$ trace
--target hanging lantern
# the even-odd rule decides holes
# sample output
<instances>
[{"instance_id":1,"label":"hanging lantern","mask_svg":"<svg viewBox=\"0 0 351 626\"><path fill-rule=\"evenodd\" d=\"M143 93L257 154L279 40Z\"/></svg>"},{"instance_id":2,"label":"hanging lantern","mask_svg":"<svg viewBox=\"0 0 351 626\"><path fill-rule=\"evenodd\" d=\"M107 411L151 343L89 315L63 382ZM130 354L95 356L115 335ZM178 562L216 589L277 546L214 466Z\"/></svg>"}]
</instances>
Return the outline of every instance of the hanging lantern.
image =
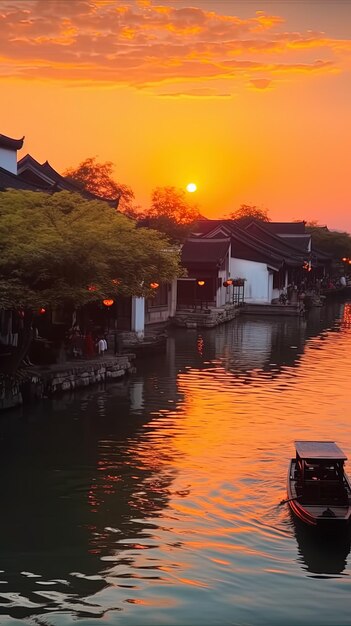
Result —
<instances>
[{"instance_id":1,"label":"hanging lantern","mask_svg":"<svg viewBox=\"0 0 351 626\"><path fill-rule=\"evenodd\" d=\"M39 312L40 315L44 315L46 313L46 309L43 307L41 307L38 312Z\"/></svg>"},{"instance_id":2,"label":"hanging lantern","mask_svg":"<svg viewBox=\"0 0 351 626\"><path fill-rule=\"evenodd\" d=\"M157 289L159 287L159 283L155 282L151 282L153 283L150 283L150 287L153 289Z\"/></svg>"},{"instance_id":3,"label":"hanging lantern","mask_svg":"<svg viewBox=\"0 0 351 626\"><path fill-rule=\"evenodd\" d=\"M112 299L104 299L102 302L104 306L109 307L110 307L114 304L114 300Z\"/></svg>"},{"instance_id":4,"label":"hanging lantern","mask_svg":"<svg viewBox=\"0 0 351 626\"><path fill-rule=\"evenodd\" d=\"M205 285L205 281L203 280L198 280L197 283L198 286L202 286L201 287Z\"/></svg>"},{"instance_id":5,"label":"hanging lantern","mask_svg":"<svg viewBox=\"0 0 351 626\"><path fill-rule=\"evenodd\" d=\"M97 289L98 288L94 285L89 285L88 287L88 291L93 292L95 292Z\"/></svg>"}]
</instances>

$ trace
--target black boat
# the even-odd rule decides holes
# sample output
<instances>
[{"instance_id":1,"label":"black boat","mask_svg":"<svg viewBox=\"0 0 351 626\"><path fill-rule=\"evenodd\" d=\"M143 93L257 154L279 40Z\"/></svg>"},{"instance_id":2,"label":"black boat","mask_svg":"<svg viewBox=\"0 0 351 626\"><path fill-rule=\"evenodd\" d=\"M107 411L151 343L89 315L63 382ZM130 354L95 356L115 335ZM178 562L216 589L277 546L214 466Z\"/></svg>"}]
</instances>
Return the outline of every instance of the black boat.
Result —
<instances>
[{"instance_id":1,"label":"black boat","mask_svg":"<svg viewBox=\"0 0 351 626\"><path fill-rule=\"evenodd\" d=\"M293 513L306 524L324 529L348 527L351 519L351 483L344 469L344 463L347 459L344 453L333 441L295 441L296 455L290 462L287 485L288 503Z\"/></svg>"}]
</instances>

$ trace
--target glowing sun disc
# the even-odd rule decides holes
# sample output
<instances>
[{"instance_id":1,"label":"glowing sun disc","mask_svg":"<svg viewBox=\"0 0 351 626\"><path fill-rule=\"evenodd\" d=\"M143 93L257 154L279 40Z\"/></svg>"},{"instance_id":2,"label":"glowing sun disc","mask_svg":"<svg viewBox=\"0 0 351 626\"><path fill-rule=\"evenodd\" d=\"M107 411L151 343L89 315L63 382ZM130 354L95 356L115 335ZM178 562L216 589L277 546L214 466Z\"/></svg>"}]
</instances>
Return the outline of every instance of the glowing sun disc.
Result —
<instances>
[{"instance_id":1,"label":"glowing sun disc","mask_svg":"<svg viewBox=\"0 0 351 626\"><path fill-rule=\"evenodd\" d=\"M197 187L195 183L189 183L186 188L188 192L190 192L191 193L196 191L197 189Z\"/></svg>"}]
</instances>

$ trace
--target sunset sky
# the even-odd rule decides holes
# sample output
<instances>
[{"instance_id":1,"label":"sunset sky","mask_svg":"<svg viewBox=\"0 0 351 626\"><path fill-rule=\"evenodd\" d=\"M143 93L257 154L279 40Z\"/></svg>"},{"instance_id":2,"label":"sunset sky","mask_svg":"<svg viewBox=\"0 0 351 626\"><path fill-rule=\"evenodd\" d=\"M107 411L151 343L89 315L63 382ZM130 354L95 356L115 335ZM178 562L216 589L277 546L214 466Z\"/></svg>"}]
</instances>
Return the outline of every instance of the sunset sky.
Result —
<instances>
[{"instance_id":1,"label":"sunset sky","mask_svg":"<svg viewBox=\"0 0 351 626\"><path fill-rule=\"evenodd\" d=\"M184 188L194 181L199 189L192 197L206 217L221 217L244 203L266 207L272 220L308 219L328 224L331 228L351 230L351 3L347 0L243 0L0 0L1 133L17 138L25 136L25 145L19 156L29 153L39 161L47 160L60 172L90 156L116 163L116 180L131 186L141 207L147 207L152 189L167 185Z\"/></svg>"}]
</instances>

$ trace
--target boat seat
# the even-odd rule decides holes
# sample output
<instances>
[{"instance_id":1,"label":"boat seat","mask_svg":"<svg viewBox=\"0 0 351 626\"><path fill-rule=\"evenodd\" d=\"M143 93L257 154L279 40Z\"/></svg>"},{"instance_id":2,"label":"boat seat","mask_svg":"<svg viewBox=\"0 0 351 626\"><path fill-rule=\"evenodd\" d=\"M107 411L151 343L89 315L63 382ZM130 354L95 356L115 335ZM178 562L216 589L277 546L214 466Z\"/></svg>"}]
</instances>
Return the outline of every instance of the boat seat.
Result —
<instances>
[{"instance_id":1,"label":"boat seat","mask_svg":"<svg viewBox=\"0 0 351 626\"><path fill-rule=\"evenodd\" d=\"M304 504L327 504L343 506L348 504L348 495L345 487L340 482L336 481L307 480L303 485L301 502Z\"/></svg>"},{"instance_id":2,"label":"boat seat","mask_svg":"<svg viewBox=\"0 0 351 626\"><path fill-rule=\"evenodd\" d=\"M315 504L319 503L320 499L320 482L316 480L308 480L304 482L302 492L301 502L305 504Z\"/></svg>"},{"instance_id":3,"label":"boat seat","mask_svg":"<svg viewBox=\"0 0 351 626\"><path fill-rule=\"evenodd\" d=\"M321 496L323 501L332 503L337 504L344 505L348 504L348 495L345 487L341 483L334 481L327 481L324 483L322 483Z\"/></svg>"}]
</instances>

